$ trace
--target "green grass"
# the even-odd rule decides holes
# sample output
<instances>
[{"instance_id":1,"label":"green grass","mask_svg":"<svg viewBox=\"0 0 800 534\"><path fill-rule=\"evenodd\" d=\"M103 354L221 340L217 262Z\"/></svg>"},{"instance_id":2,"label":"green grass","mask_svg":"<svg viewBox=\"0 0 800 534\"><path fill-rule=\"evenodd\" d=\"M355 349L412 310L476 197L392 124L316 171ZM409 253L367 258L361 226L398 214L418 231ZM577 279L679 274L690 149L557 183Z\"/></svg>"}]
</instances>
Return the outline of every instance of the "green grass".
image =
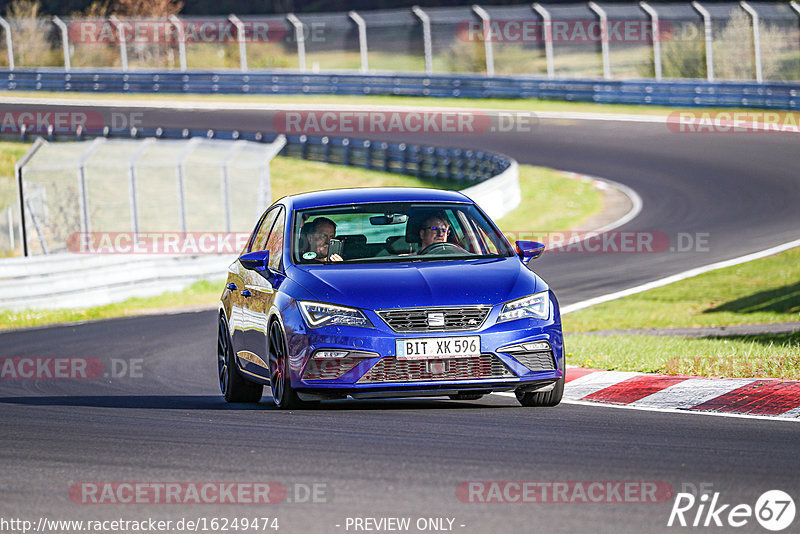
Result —
<instances>
[{"instance_id":1,"label":"green grass","mask_svg":"<svg viewBox=\"0 0 800 534\"><path fill-rule=\"evenodd\" d=\"M565 315L562 321L566 332L583 332L601 330L740 325L800 321L800 247L774 256L703 274L686 280ZM567 364L606 369L684 375L800 379L800 333L687 339L673 336L567 334Z\"/></svg>"},{"instance_id":2,"label":"green grass","mask_svg":"<svg viewBox=\"0 0 800 534\"><path fill-rule=\"evenodd\" d=\"M706 273L680 282L588 308L563 316L564 331L581 332L595 330L714 326L800 321L800 247L773 256L735 266Z\"/></svg>"},{"instance_id":3,"label":"green grass","mask_svg":"<svg viewBox=\"0 0 800 534\"><path fill-rule=\"evenodd\" d=\"M580 223L588 217L597 213L602 209L603 195L584 181L566 179L561 172L546 168L521 165L519 169L521 194L521 203L519 207L497 221L498 226L513 240L533 240L526 233L536 234L551 231L562 231L580 227ZM558 206L558 209L536 209L541 206Z\"/></svg>"},{"instance_id":4,"label":"green grass","mask_svg":"<svg viewBox=\"0 0 800 534\"><path fill-rule=\"evenodd\" d=\"M352 105L431 107L451 107L498 110L614 113L665 116L684 109L680 107L654 106L626 104L610 104L530 99L480 99L458 98L414 97L371 95L360 96L336 95L262 95L218 94L214 95L161 93L156 98L149 94L23 91L0 91L0 97L12 98L17 97L70 99L91 99L95 101L110 100L181 102L222 102L267 104L271 103L284 104L326 104L343 106ZM715 111L754 111L746 108L692 108L692 112Z\"/></svg>"},{"instance_id":5,"label":"green grass","mask_svg":"<svg viewBox=\"0 0 800 534\"><path fill-rule=\"evenodd\" d=\"M789 334L768 334L752 336L733 336L722 338L689 339L669 336L612 336L606 337L581 334L567 336L567 364L601 369L698 376L734 377L738 378L767 377L796 380L800 379L800 331Z\"/></svg>"}]
</instances>

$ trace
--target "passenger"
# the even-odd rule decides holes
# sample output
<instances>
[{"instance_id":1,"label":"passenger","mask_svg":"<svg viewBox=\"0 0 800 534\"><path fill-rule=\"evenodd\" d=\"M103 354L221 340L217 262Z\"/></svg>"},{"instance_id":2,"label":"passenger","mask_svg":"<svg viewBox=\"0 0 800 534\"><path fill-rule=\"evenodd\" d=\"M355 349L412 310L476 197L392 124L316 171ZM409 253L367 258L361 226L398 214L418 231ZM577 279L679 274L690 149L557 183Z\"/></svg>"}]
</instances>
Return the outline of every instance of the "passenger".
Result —
<instances>
[{"instance_id":1,"label":"passenger","mask_svg":"<svg viewBox=\"0 0 800 534\"><path fill-rule=\"evenodd\" d=\"M343 258L338 254L334 254L328 259L328 252L330 240L336 236L336 225L331 219L324 217L318 217L302 226L301 231L301 237L305 237L308 243L308 247L303 247L305 253L301 253L301 257L306 260L328 261L343 261ZM309 251L315 253L315 257L306 257Z\"/></svg>"}]
</instances>

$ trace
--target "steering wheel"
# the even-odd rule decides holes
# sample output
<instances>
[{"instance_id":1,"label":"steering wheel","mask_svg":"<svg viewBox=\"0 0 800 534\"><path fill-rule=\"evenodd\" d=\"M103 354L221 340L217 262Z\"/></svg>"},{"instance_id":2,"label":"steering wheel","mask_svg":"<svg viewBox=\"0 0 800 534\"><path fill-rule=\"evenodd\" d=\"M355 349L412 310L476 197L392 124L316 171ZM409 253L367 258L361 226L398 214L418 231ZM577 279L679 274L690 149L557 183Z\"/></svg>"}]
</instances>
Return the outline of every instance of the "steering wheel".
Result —
<instances>
[{"instance_id":1,"label":"steering wheel","mask_svg":"<svg viewBox=\"0 0 800 534\"><path fill-rule=\"evenodd\" d=\"M453 252L457 252L464 249L454 244L447 242L438 242L430 245L419 251L417 255L425 255L430 253L435 250L442 249L442 251L449 250Z\"/></svg>"}]
</instances>

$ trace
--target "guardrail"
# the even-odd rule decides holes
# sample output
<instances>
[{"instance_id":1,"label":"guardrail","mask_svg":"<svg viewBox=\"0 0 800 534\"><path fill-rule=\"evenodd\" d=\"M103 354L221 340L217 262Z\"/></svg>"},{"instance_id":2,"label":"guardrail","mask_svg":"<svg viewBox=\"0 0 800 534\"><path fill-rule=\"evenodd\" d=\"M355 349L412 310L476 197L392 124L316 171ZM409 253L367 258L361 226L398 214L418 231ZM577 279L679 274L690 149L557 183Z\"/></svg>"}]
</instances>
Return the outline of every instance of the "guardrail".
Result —
<instances>
[{"instance_id":1,"label":"guardrail","mask_svg":"<svg viewBox=\"0 0 800 534\"><path fill-rule=\"evenodd\" d=\"M701 80L629 80L621 81L590 79L551 79L536 77L465 75L420 75L302 74L282 72L197 72L151 71L123 72L38 69L34 70L0 70L0 88L23 91L150 93L227 94L385 95L472 98L538 99L606 103L698 107L706 106L800 110L800 84L787 82L709 82Z\"/></svg>"}]
</instances>

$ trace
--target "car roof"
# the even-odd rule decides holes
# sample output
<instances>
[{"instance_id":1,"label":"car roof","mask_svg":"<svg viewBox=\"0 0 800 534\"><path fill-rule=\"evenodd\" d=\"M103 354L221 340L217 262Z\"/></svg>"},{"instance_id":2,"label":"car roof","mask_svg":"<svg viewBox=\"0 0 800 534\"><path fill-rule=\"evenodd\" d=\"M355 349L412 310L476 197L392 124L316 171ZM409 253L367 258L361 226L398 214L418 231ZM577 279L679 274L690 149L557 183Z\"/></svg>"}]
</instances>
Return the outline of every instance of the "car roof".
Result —
<instances>
[{"instance_id":1,"label":"car roof","mask_svg":"<svg viewBox=\"0 0 800 534\"><path fill-rule=\"evenodd\" d=\"M352 204L386 202L449 202L472 203L472 200L462 193L454 191L425 188L399 187L369 187L365 188L358 188L327 190L302 193L285 197L284 201L294 209L305 209L319 207Z\"/></svg>"}]
</instances>

